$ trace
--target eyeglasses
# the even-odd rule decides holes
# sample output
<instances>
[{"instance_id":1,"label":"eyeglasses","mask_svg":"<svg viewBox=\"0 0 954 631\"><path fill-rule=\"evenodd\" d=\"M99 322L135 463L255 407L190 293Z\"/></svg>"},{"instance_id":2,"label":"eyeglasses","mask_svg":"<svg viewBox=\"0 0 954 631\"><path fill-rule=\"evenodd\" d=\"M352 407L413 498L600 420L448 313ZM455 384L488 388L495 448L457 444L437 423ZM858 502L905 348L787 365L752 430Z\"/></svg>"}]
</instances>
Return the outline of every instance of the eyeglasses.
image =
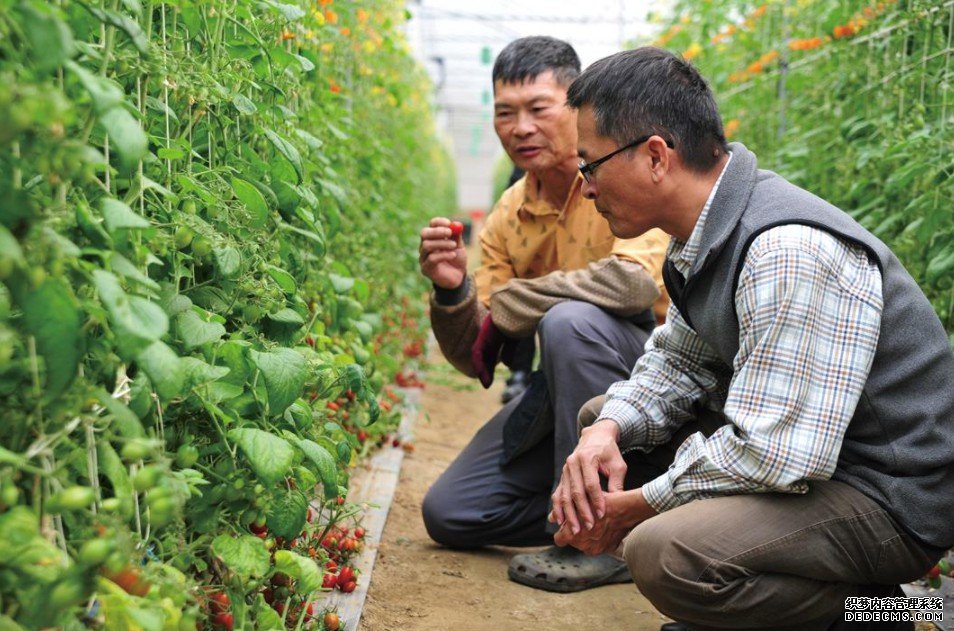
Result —
<instances>
[{"instance_id":1,"label":"eyeglasses","mask_svg":"<svg viewBox=\"0 0 954 631\"><path fill-rule=\"evenodd\" d=\"M637 146L649 140L654 134L650 134L641 137L626 145L588 164L585 160L581 160L578 166L580 172L587 183L591 183L591 175L594 174L597 167L622 152ZM674 148L672 140L666 140L666 144L670 149Z\"/></svg>"}]
</instances>

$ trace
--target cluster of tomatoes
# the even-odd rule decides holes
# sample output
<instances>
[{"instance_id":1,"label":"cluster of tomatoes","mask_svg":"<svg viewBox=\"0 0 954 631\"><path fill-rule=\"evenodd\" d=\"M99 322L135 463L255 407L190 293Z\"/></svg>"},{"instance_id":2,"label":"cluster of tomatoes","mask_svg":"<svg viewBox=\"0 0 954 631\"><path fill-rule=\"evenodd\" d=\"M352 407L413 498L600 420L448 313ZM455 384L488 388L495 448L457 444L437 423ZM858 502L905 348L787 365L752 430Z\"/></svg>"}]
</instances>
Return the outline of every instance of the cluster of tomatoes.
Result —
<instances>
[{"instance_id":1,"label":"cluster of tomatoes","mask_svg":"<svg viewBox=\"0 0 954 631\"><path fill-rule=\"evenodd\" d=\"M395 382L399 387L418 388L425 388L425 383L419 379L415 371L409 371L406 373L401 371L395 374Z\"/></svg>"}]
</instances>

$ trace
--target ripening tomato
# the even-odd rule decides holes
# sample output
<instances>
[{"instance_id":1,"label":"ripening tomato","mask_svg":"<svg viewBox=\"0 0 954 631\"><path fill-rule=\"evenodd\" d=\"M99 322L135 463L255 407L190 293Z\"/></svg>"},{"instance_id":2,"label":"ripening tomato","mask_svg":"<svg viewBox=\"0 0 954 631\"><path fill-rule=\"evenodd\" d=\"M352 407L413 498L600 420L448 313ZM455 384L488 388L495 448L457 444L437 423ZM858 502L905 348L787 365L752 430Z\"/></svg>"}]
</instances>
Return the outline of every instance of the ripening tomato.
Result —
<instances>
[{"instance_id":1,"label":"ripening tomato","mask_svg":"<svg viewBox=\"0 0 954 631\"><path fill-rule=\"evenodd\" d=\"M339 616L333 612L329 612L325 614L323 622L324 622L324 626L327 631L338 631L340 627L340 621Z\"/></svg>"}]
</instances>

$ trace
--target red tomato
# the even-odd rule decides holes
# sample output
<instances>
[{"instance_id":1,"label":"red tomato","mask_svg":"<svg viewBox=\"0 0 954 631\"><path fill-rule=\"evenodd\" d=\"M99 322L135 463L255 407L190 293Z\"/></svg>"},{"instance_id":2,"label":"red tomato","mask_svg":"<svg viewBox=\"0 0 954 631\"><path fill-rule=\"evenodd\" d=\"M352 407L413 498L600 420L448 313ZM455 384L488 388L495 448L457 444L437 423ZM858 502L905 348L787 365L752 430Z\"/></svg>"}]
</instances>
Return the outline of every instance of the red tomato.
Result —
<instances>
[{"instance_id":1,"label":"red tomato","mask_svg":"<svg viewBox=\"0 0 954 631\"><path fill-rule=\"evenodd\" d=\"M464 228L464 224L458 221L453 221L450 223L451 235L454 240L458 238L462 235Z\"/></svg>"},{"instance_id":2,"label":"red tomato","mask_svg":"<svg viewBox=\"0 0 954 631\"><path fill-rule=\"evenodd\" d=\"M337 577L331 572L324 574L322 584L322 588L329 589L334 589L337 584Z\"/></svg>"},{"instance_id":3,"label":"red tomato","mask_svg":"<svg viewBox=\"0 0 954 631\"><path fill-rule=\"evenodd\" d=\"M230 605L230 600L228 596L225 592L213 592L210 597L211 606L210 606L212 613L219 613L226 612Z\"/></svg>"},{"instance_id":4,"label":"red tomato","mask_svg":"<svg viewBox=\"0 0 954 631\"><path fill-rule=\"evenodd\" d=\"M214 617L213 622L216 626L226 629L228 631L232 631L233 627L233 614L223 612L218 614Z\"/></svg>"},{"instance_id":5,"label":"red tomato","mask_svg":"<svg viewBox=\"0 0 954 631\"><path fill-rule=\"evenodd\" d=\"M365 535L365 531L364 529L360 527L356 527L354 531L354 537L358 539L363 539Z\"/></svg>"},{"instance_id":6,"label":"red tomato","mask_svg":"<svg viewBox=\"0 0 954 631\"><path fill-rule=\"evenodd\" d=\"M939 565L935 565L928 571L927 576L930 578L936 578L940 576L941 572Z\"/></svg>"},{"instance_id":7,"label":"red tomato","mask_svg":"<svg viewBox=\"0 0 954 631\"><path fill-rule=\"evenodd\" d=\"M355 581L355 576L353 570L350 566L343 566L340 570L337 581L339 586L346 583Z\"/></svg>"},{"instance_id":8,"label":"red tomato","mask_svg":"<svg viewBox=\"0 0 954 631\"><path fill-rule=\"evenodd\" d=\"M346 593L350 593L354 591L356 587L356 581L350 581L341 586L339 583L339 588L342 592Z\"/></svg>"}]
</instances>

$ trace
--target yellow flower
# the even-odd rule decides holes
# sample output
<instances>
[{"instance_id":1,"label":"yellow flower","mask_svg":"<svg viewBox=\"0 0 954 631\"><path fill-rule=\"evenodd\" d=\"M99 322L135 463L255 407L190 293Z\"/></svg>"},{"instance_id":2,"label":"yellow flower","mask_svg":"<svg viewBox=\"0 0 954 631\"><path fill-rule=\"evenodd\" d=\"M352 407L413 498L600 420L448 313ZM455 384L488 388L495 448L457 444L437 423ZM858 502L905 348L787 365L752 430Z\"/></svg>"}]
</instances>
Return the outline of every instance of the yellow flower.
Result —
<instances>
[{"instance_id":1,"label":"yellow flower","mask_svg":"<svg viewBox=\"0 0 954 631\"><path fill-rule=\"evenodd\" d=\"M693 42L686 50L682 52L682 56L686 61L691 60L698 56L703 50L702 46L697 42Z\"/></svg>"}]
</instances>

